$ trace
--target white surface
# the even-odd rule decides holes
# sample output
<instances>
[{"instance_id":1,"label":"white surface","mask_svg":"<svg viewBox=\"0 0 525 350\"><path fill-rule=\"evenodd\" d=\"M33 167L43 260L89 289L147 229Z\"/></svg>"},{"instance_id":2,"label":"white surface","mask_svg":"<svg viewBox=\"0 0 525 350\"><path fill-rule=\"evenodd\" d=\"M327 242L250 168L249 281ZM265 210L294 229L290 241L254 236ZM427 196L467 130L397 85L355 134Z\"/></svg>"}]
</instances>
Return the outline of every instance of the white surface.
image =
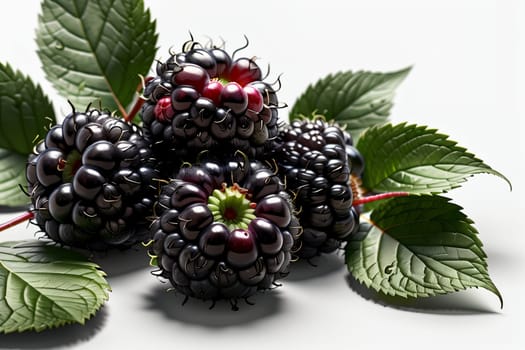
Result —
<instances>
[{"instance_id":1,"label":"white surface","mask_svg":"<svg viewBox=\"0 0 525 350\"><path fill-rule=\"evenodd\" d=\"M398 90L392 114L393 122L407 121L431 126L449 135L511 180L514 187L511 193L503 181L493 176L479 175L449 194L475 222L488 255L489 272L504 296L505 306L500 310L497 298L484 290L475 290L423 301L413 309L386 307L365 299L350 287L340 258L332 256L318 260L319 269L299 265L277 290L251 298L255 306L241 305L240 312L231 312L227 304L219 303L211 312L205 303L190 301L182 308L183 298L163 291L167 287L148 274L147 259L142 252L117 253L97 260L108 273L113 290L108 303L86 326L72 326L36 334L0 335L0 347L17 348L136 349L140 348L193 349L285 349L306 348L399 349L403 348L450 349L479 348L524 349L524 262L523 203L524 123L524 36L525 8L516 1L338 1L326 0L314 3L301 1L188 1L146 1L156 19L160 36L158 58L166 58L170 45L178 49L188 37L188 29L198 37L224 38L230 51L243 44L243 34L248 35L251 45L244 52L271 64L273 77L283 72L280 99L291 105L305 87L328 73L349 69L387 71L414 65L412 72ZM34 37L39 1L13 1L0 12L0 61L7 61L42 84L59 109L67 111L65 100L57 95L45 79L35 52ZM1 240L32 238L35 228L22 225L1 234ZM4 221L14 213L0 213L0 221Z\"/></svg>"}]
</instances>

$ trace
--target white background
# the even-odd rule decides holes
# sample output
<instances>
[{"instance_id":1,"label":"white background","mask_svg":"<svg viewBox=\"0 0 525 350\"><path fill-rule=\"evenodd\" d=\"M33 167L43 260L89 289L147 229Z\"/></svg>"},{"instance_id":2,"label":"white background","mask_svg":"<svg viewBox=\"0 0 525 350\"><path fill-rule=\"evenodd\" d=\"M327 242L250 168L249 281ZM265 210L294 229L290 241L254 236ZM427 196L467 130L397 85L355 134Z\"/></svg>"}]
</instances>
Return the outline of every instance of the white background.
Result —
<instances>
[{"instance_id":1,"label":"white background","mask_svg":"<svg viewBox=\"0 0 525 350\"><path fill-rule=\"evenodd\" d=\"M397 348L452 349L477 348L524 349L525 246L523 190L524 135L524 37L525 7L517 1L429 1L407 0L341 1L325 0L316 2L272 0L260 1L147 1L160 33L158 58L165 59L170 46L178 50L191 31L197 37L224 38L230 51L243 44L243 33L250 38L250 46L244 54L258 56L261 62L270 63L273 77L283 72L280 99L291 105L307 85L328 74L343 70L394 71L413 64L413 70L399 88L392 113L392 122L407 121L433 127L445 133L509 178L513 184L512 193L504 181L489 175L479 175L449 194L475 222L488 257L489 273L504 296L505 306L500 310L497 298L488 292L476 289L452 295L387 307L375 295L365 292L349 280L340 255L317 259L318 269L300 263L279 289L251 298L255 306L241 304L241 311L231 312L227 303L220 303L211 311L208 304L193 300L181 307L182 297L164 291L167 287L151 275L144 252L140 250L94 257L108 273L113 290L106 306L84 326L73 325L37 334L0 335L0 348L53 348L104 349L109 348L224 349L347 348L358 349ZM65 102L46 81L36 54L34 41L39 1L10 1L0 12L0 62L7 62L39 82L54 101L59 115L69 110ZM34 237L35 227L20 226L0 234L1 241ZM2 209L0 222L15 215Z\"/></svg>"}]
</instances>

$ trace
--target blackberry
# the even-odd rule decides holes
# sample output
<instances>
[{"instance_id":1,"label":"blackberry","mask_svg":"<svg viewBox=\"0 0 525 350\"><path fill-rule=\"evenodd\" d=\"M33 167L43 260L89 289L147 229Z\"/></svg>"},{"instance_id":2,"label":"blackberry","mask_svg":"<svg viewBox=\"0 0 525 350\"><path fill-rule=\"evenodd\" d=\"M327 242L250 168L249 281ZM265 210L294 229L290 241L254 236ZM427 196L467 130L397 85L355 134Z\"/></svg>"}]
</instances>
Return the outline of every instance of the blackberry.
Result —
<instances>
[{"instance_id":1,"label":"blackberry","mask_svg":"<svg viewBox=\"0 0 525 350\"><path fill-rule=\"evenodd\" d=\"M351 176L355 178L361 178L364 172L365 164L364 158L354 145L353 140L350 134L343 130L343 134L345 143L345 149L351 169Z\"/></svg>"},{"instance_id":2,"label":"blackberry","mask_svg":"<svg viewBox=\"0 0 525 350\"><path fill-rule=\"evenodd\" d=\"M159 275L169 280L176 290L187 296L208 300L229 299L233 301L251 296L258 291L271 288L275 281L286 276L294 247L300 233L299 223L292 210L291 200L278 176L259 161L233 160L221 163L209 160L190 167L183 167L174 179L162 188L156 210L159 215L151 226L152 240L149 254L155 257L152 264L159 266Z\"/></svg>"},{"instance_id":3,"label":"blackberry","mask_svg":"<svg viewBox=\"0 0 525 350\"><path fill-rule=\"evenodd\" d=\"M274 155L279 167L279 172L284 179L288 190L294 194L294 203L298 211L300 222L303 228L303 233L301 237L301 248L298 253L299 257L308 259L322 253L330 253L339 248L343 240L359 227L359 217L356 209L352 207L353 193L350 184L350 174L359 170L360 165L350 160L354 157L358 157L358 152L352 144L351 137L335 124L328 123L321 116L317 116L312 120L294 121L280 132L278 140L279 144ZM347 148L357 152L351 156L347 153Z\"/></svg>"},{"instance_id":4,"label":"blackberry","mask_svg":"<svg viewBox=\"0 0 525 350\"><path fill-rule=\"evenodd\" d=\"M254 59L244 57L233 59L224 49L215 47L207 48L191 40L183 46L182 52L172 55L164 62L158 62L156 71L157 76L148 80L144 88L143 95L146 100L141 110L141 114L146 134L164 159L181 159L193 163L197 154L204 150L212 150L215 154L232 155L238 150L252 158L259 158L273 149L273 141L278 133L278 100L273 86L263 80L261 70Z\"/></svg>"},{"instance_id":5,"label":"blackberry","mask_svg":"<svg viewBox=\"0 0 525 350\"><path fill-rule=\"evenodd\" d=\"M29 191L37 225L45 232L48 237L59 243L88 249L101 250L116 246L125 247L145 239L148 232L146 218L151 212L155 200L156 190L155 181L158 177L151 151L139 127L116 118L105 111L88 108L84 113L74 111L66 116L62 123L52 127L30 157L26 169Z\"/></svg>"}]
</instances>

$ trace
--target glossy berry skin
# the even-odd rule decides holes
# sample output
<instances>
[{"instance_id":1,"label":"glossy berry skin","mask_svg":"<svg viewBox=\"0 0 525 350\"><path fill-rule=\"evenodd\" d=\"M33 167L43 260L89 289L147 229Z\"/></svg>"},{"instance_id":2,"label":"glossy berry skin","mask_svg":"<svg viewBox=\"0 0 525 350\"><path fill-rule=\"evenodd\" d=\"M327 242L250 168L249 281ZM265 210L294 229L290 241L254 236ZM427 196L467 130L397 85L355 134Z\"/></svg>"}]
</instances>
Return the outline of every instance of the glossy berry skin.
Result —
<instances>
[{"instance_id":1,"label":"glossy berry skin","mask_svg":"<svg viewBox=\"0 0 525 350\"><path fill-rule=\"evenodd\" d=\"M347 143L345 148L352 171L351 172L354 176L362 177L365 167L365 161L363 157L359 151L351 144Z\"/></svg>"},{"instance_id":2,"label":"glossy berry skin","mask_svg":"<svg viewBox=\"0 0 525 350\"><path fill-rule=\"evenodd\" d=\"M248 97L242 86L238 82L233 81L226 84L221 91L220 100L225 109L229 110L233 113L237 115L241 115L245 112L248 105Z\"/></svg>"},{"instance_id":3,"label":"glossy berry skin","mask_svg":"<svg viewBox=\"0 0 525 350\"><path fill-rule=\"evenodd\" d=\"M210 78L207 71L202 67L196 64L187 63L181 65L171 74L172 78L172 84L175 86L189 86L193 87L196 91L201 92L205 85L209 83Z\"/></svg>"},{"instance_id":4,"label":"glossy berry skin","mask_svg":"<svg viewBox=\"0 0 525 350\"><path fill-rule=\"evenodd\" d=\"M154 202L157 184L154 179L158 178L154 159L148 143L143 137L141 130L136 126L113 117L109 112L92 109L85 112L73 112L64 118L62 123L51 128L44 141L35 147L35 153L30 156L26 169L26 176L36 223L48 237L62 244L94 250L103 250L113 247L127 247L145 239L148 233L146 216L150 215Z\"/></svg>"},{"instance_id":5,"label":"glossy berry skin","mask_svg":"<svg viewBox=\"0 0 525 350\"><path fill-rule=\"evenodd\" d=\"M217 77L217 62L214 56L208 50L201 48L196 48L185 54L185 62L192 63L201 67L207 71L209 77Z\"/></svg>"},{"instance_id":6,"label":"glossy berry skin","mask_svg":"<svg viewBox=\"0 0 525 350\"><path fill-rule=\"evenodd\" d=\"M274 147L278 131L278 112L279 104L276 93L271 85L262 80L261 70L254 59L242 57L233 60L229 53L219 48L206 48L195 41L184 45L182 52L173 55L164 62L159 62L157 66L157 76L148 80L143 91L143 96L146 100L141 110L144 132L150 142L166 176L171 176L170 172L176 171L182 162L194 162L199 154L203 151L230 156L239 150L251 158L264 160Z\"/></svg>"},{"instance_id":7,"label":"glossy berry skin","mask_svg":"<svg viewBox=\"0 0 525 350\"><path fill-rule=\"evenodd\" d=\"M165 96L159 100L154 109L154 113L156 118L161 121L166 122L168 122L172 120L174 113L173 107L172 106L171 99L169 96Z\"/></svg>"},{"instance_id":8,"label":"glossy berry skin","mask_svg":"<svg viewBox=\"0 0 525 350\"><path fill-rule=\"evenodd\" d=\"M286 181L288 190L293 193L295 207L300 212L299 219L304 231L301 237L301 250L297 253L299 257L308 259L321 254L335 251L341 244L343 240L358 229L359 221L356 209L352 207L353 195L350 183L350 174L354 171L360 171L361 165L349 161L350 156L347 152L347 147L355 148L347 143L351 143L350 136L342 130L335 124L328 123L322 117L318 116L310 120L294 121L280 132L278 140L279 145L274 154L281 175Z\"/></svg>"},{"instance_id":9,"label":"glossy berry skin","mask_svg":"<svg viewBox=\"0 0 525 350\"><path fill-rule=\"evenodd\" d=\"M246 85L243 89L248 101L247 105L247 109L251 112L250 116L255 116L263 110L264 104L262 93L255 86L251 85Z\"/></svg>"},{"instance_id":10,"label":"glossy berry skin","mask_svg":"<svg viewBox=\"0 0 525 350\"><path fill-rule=\"evenodd\" d=\"M216 65L216 75L212 77L225 77L229 70L231 66L232 60L229 54L225 50L218 48L213 48L207 52L215 59Z\"/></svg>"},{"instance_id":11,"label":"glossy berry skin","mask_svg":"<svg viewBox=\"0 0 525 350\"><path fill-rule=\"evenodd\" d=\"M260 69L253 59L245 58L239 58L232 63L230 70L227 76L228 80L234 81L243 86L255 81L260 81L262 78L262 74Z\"/></svg>"},{"instance_id":12,"label":"glossy berry skin","mask_svg":"<svg viewBox=\"0 0 525 350\"><path fill-rule=\"evenodd\" d=\"M219 81L212 81L206 85L203 89L202 93L202 97L204 97L210 100L214 103L215 106L219 106L221 103L221 94L224 87L223 83Z\"/></svg>"},{"instance_id":13,"label":"glossy berry skin","mask_svg":"<svg viewBox=\"0 0 525 350\"><path fill-rule=\"evenodd\" d=\"M155 259L160 275L169 280L176 290L188 296L208 300L229 299L234 301L253 295L259 290L270 289L275 281L287 275L290 261L300 234L299 223L293 212L291 200L278 176L271 170L258 161L232 159L220 162L209 160L180 170L171 182L163 187L155 211L159 216L151 225L152 240L149 252Z\"/></svg>"}]
</instances>

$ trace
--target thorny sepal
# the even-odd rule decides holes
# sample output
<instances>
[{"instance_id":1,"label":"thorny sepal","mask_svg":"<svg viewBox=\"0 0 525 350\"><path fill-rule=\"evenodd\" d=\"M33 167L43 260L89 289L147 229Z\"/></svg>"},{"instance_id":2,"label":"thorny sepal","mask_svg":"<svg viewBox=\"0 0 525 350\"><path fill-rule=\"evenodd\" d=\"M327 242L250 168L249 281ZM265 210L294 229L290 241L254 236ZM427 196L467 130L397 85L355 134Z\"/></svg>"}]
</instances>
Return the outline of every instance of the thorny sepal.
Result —
<instances>
[{"instance_id":1,"label":"thorny sepal","mask_svg":"<svg viewBox=\"0 0 525 350\"><path fill-rule=\"evenodd\" d=\"M225 183L221 189L215 189L208 199L208 207L212 213L215 221L225 224L230 230L241 229L247 229L251 221L256 218L255 213L255 203L253 203L247 198L249 195L246 190L242 188L237 184L228 187Z\"/></svg>"}]
</instances>

